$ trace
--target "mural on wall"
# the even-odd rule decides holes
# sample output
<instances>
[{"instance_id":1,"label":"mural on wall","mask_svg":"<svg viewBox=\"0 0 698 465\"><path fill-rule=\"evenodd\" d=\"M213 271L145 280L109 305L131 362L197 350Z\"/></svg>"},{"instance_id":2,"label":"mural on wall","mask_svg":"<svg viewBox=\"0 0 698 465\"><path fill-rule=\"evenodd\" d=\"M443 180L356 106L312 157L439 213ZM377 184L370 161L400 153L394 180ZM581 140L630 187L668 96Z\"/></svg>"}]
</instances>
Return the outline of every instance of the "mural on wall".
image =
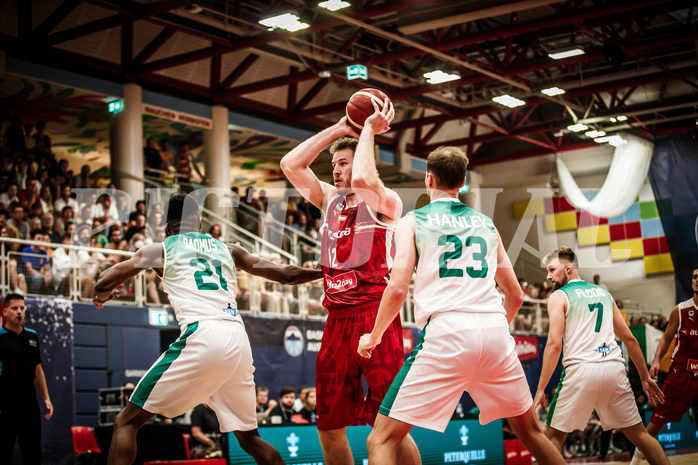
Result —
<instances>
[{"instance_id":1,"label":"mural on wall","mask_svg":"<svg viewBox=\"0 0 698 465\"><path fill-rule=\"evenodd\" d=\"M0 125L7 126L13 116L18 115L22 118L22 124L46 121L48 133L52 139L52 147L58 158L67 158L73 169L77 171L82 164L89 164L93 172L109 175L109 126L112 115L107 111L108 103L119 99L116 97L7 73L0 81ZM279 158L297 145L298 142L234 125L229 125L232 185L262 187L267 183L284 179L279 166ZM178 161L179 143L187 142L198 166L203 173L203 133L201 127L143 114L143 138L153 137L158 141L165 139L170 140L170 150Z\"/></svg>"},{"instance_id":2,"label":"mural on wall","mask_svg":"<svg viewBox=\"0 0 698 465\"><path fill-rule=\"evenodd\" d=\"M638 198L623 214L612 218L600 218L575 208L564 196L554 196L526 201L514 202L514 216L518 219L535 216L543 218L546 232L553 233L567 231L576 231L578 247L606 246L610 248L611 260L616 261L643 259L646 275L673 272L674 268L655 199L647 197ZM596 195L598 191L589 191L584 194L591 199Z\"/></svg>"}]
</instances>

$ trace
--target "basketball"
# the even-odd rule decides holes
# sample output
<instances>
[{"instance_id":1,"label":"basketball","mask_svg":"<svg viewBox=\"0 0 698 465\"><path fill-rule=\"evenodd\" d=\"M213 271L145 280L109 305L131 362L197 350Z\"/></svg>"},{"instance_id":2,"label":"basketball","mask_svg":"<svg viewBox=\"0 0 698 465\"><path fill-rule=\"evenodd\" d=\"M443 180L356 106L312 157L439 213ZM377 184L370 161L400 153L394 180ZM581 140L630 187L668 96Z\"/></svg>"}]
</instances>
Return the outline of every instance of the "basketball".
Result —
<instances>
[{"instance_id":1,"label":"basketball","mask_svg":"<svg viewBox=\"0 0 698 465\"><path fill-rule=\"evenodd\" d=\"M372 88L367 88L358 91L351 96L347 104L346 109L347 122L358 132L360 133L364 126L366 119L376 111L371 101L375 101L378 105L379 109L382 109L387 95L380 90Z\"/></svg>"}]
</instances>

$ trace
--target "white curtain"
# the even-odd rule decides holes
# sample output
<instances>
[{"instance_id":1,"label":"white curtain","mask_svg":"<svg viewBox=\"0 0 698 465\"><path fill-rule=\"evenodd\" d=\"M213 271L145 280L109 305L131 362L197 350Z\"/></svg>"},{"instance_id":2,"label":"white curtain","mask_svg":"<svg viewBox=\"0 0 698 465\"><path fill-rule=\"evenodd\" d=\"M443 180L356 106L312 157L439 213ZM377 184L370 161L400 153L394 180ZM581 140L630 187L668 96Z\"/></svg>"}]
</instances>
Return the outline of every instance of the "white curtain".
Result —
<instances>
[{"instance_id":1,"label":"white curtain","mask_svg":"<svg viewBox=\"0 0 698 465\"><path fill-rule=\"evenodd\" d=\"M592 200L588 200L578 186L559 154L556 158L556 166L562 193L575 207L584 210L597 217L610 218L624 213L634 202L647 178L654 145L654 143L630 134L621 134L623 142L615 148L614 156L607 176L601 189Z\"/></svg>"}]
</instances>

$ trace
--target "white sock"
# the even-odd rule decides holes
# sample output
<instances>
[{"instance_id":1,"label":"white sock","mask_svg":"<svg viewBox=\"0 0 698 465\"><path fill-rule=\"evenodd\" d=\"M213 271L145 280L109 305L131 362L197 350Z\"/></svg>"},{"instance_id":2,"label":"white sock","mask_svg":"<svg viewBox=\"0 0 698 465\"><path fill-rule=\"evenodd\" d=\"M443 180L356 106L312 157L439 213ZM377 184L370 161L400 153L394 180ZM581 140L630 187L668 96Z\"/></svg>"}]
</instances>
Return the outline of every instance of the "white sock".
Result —
<instances>
[{"instance_id":1,"label":"white sock","mask_svg":"<svg viewBox=\"0 0 698 465\"><path fill-rule=\"evenodd\" d=\"M641 463L645 458L644 454L638 449L636 449L634 454L630 463L630 465L640 465Z\"/></svg>"}]
</instances>

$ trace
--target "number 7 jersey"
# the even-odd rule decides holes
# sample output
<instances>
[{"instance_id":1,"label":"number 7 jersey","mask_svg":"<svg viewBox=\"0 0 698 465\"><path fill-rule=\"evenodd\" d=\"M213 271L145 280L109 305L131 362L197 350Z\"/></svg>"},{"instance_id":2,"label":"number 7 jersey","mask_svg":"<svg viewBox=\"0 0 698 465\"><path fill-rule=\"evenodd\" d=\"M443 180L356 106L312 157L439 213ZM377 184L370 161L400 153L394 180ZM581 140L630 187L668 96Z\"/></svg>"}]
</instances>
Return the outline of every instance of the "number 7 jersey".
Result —
<instances>
[{"instance_id":1,"label":"number 7 jersey","mask_svg":"<svg viewBox=\"0 0 698 465\"><path fill-rule=\"evenodd\" d=\"M506 314L494 278L497 268L498 234L491 219L455 199L436 199L426 206L410 213L414 215L416 224L415 242L418 256L414 286L415 320L422 328L430 316L435 313L455 311L471 313L497 313Z\"/></svg>"},{"instance_id":2,"label":"number 7 jersey","mask_svg":"<svg viewBox=\"0 0 698 465\"><path fill-rule=\"evenodd\" d=\"M163 287L168 296L180 325L185 326L198 321L216 319L232 320L242 322L236 305L237 285L234 262L226 245L214 238L195 232L191 232L169 236L164 242Z\"/></svg>"}]
</instances>

